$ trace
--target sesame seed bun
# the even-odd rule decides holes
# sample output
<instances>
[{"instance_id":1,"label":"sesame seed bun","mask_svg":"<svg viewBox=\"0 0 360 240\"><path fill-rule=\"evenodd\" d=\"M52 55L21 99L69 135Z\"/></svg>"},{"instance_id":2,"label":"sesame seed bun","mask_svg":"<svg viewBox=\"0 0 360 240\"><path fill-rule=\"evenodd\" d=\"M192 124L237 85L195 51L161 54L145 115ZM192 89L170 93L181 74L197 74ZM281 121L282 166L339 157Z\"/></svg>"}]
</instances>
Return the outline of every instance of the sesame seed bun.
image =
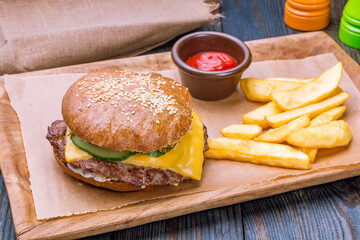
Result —
<instances>
[{"instance_id":1,"label":"sesame seed bun","mask_svg":"<svg viewBox=\"0 0 360 240\"><path fill-rule=\"evenodd\" d=\"M155 73L142 74L127 72L100 73L96 72L84 76L74 83L67 91L62 102L62 115L67 125L75 135L86 141L105 148L121 151L150 152L174 144L184 136L191 126L192 118L192 99L187 89L175 81Z\"/></svg>"}]
</instances>

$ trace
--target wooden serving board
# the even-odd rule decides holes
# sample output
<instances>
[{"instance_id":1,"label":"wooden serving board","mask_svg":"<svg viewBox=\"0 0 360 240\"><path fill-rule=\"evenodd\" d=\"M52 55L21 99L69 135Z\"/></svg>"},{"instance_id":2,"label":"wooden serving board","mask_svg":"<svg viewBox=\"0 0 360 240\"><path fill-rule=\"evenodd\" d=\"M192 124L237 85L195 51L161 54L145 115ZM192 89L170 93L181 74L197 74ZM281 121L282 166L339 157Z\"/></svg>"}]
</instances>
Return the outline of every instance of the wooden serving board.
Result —
<instances>
[{"instance_id":1,"label":"wooden serving board","mask_svg":"<svg viewBox=\"0 0 360 240\"><path fill-rule=\"evenodd\" d=\"M291 176L235 188L218 190L177 197L176 201L182 205L174 204L173 198L149 201L109 211L102 211L83 215L60 218L42 221L37 221L30 187L28 171L18 118L10 105L9 99L4 87L4 79L0 76L0 139L2 146L0 152L0 165L8 193L16 232L19 239L54 239L77 238L122 229L198 211L232 204L273 195L297 189L329 182L354 176L360 175L360 164L336 167L310 173L304 176ZM344 63L344 69L359 89L360 87L360 69L358 64L351 58L324 32L314 32L252 41L247 42L253 56L253 61L288 59L297 59L325 53L333 53L337 59ZM75 72L88 72L106 68L115 70L142 71L149 71L175 69L169 52L158 54L84 64L21 74L25 76Z\"/></svg>"}]
</instances>

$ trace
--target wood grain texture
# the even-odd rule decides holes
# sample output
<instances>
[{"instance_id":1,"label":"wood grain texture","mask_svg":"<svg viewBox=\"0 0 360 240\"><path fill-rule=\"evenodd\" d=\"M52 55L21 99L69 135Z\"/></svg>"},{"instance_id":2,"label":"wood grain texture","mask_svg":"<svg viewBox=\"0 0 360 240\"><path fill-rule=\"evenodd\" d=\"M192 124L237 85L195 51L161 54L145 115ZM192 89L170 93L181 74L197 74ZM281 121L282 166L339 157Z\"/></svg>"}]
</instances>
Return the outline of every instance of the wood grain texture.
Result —
<instances>
[{"instance_id":1,"label":"wood grain texture","mask_svg":"<svg viewBox=\"0 0 360 240\"><path fill-rule=\"evenodd\" d=\"M241 208L240 204L213 209L166 220L143 225L125 230L112 233L108 233L85 238L84 239L94 240L99 239L149 239L151 238L164 240L171 239L207 239L211 240L218 239L241 239L243 236L241 214Z\"/></svg>"},{"instance_id":2,"label":"wood grain texture","mask_svg":"<svg viewBox=\"0 0 360 240\"><path fill-rule=\"evenodd\" d=\"M0 176L0 181L1 187L0 192L0 198L1 204L0 202L1 210L0 233L0 239L7 239L11 240L12 239L16 239L13 223L11 216L11 213L9 201L5 187L4 181L2 176Z\"/></svg>"},{"instance_id":3,"label":"wood grain texture","mask_svg":"<svg viewBox=\"0 0 360 240\"><path fill-rule=\"evenodd\" d=\"M342 15L342 11L347 1L345 0L338 0L336 1L331 1L331 7L330 24L328 27L324 29L325 32L332 37L341 48L349 55L359 64L360 64L360 50L352 48L348 46L341 42L338 36L339 29L341 17Z\"/></svg>"},{"instance_id":4,"label":"wood grain texture","mask_svg":"<svg viewBox=\"0 0 360 240\"><path fill-rule=\"evenodd\" d=\"M291 238L302 239L317 238L328 239L360 239L359 219L360 213L359 204L360 178L356 177L329 184L304 189L276 196L221 208L204 211L123 230L86 238L87 239L198 239L287 239ZM235 1L225 0L222 5L221 12L225 17L221 26L208 26L199 30L211 30L227 32L234 35L241 33L241 40L249 40L286 35L299 32L285 26L282 21L283 5L286 0L271 0ZM340 42L337 36L339 20L341 16L341 12L346 0L332 1L331 24L325 30L340 46L343 50L360 64L360 51L348 47ZM1 228L0 233L1 239L16 239L6 192L4 188L4 184L0 182L2 187L0 192L1 208ZM86 66L80 66L71 67L69 71L79 72L104 67L116 68L115 64L97 63L90 68ZM149 52L151 53L169 51L175 40ZM164 57L164 61L159 63L156 68L168 69L169 58ZM133 68L131 61L124 60L124 68ZM335 46L336 50L340 56L344 53ZM23 222L24 234L28 230ZM230 235L220 234L230 230ZM264 53L268 52L269 48L263 48ZM143 70L149 67L144 63ZM4 120L3 116L0 116L0 121ZM333 50L330 45L328 50ZM90 230L88 234L94 234ZM315 55L318 50L314 49ZM108 229L109 232L115 229ZM273 50L273 45L269 50ZM1 158L7 157L2 155Z\"/></svg>"},{"instance_id":5,"label":"wood grain texture","mask_svg":"<svg viewBox=\"0 0 360 240\"><path fill-rule=\"evenodd\" d=\"M228 189L224 189L186 196L177 197L176 199L166 199L146 202L112 211L105 211L96 213L44 221L36 221L27 177L26 164L22 147L13 147L22 145L18 123L15 113L11 109L5 92L4 91L0 103L1 110L5 113L2 121L3 132L0 136L2 142L10 142L11 151L0 151L4 155L0 162L4 177L10 197L10 201L13 206L14 221L19 239L43 239L52 238L59 239L71 237L78 237L116 230L189 213L264 197L300 188L358 175L360 171L360 164L348 166L309 172L299 177L282 178L264 183L260 183ZM348 72L350 76L358 77L359 68L352 74L351 67L356 63L342 51L336 52L339 48L325 33L317 32L271 39L259 40L247 42L257 61L274 58L273 50L279 58L287 59L303 57L304 52L313 55L329 52L334 52L349 68ZM95 63L22 74L21 75L31 75L48 74L56 72L79 72L96 70L103 67L113 69L126 69L136 71L143 71L149 69L156 70L156 66L162 69L174 69L169 53L159 53L161 54L142 56L129 59L121 59ZM301 49L290 47L291 55L288 54L290 46L296 46L299 41L304 45ZM315 39L324 39L321 41L312 41ZM265 51L269 54L258 54ZM0 84L4 84L1 79ZM181 202L181 205L175 203Z\"/></svg>"},{"instance_id":6,"label":"wood grain texture","mask_svg":"<svg viewBox=\"0 0 360 240\"><path fill-rule=\"evenodd\" d=\"M360 219L359 210L360 201L359 188L359 177L354 180L345 180L312 188L302 189L292 192L272 197L249 202L242 204L245 238L249 238L264 239L358 239L360 231L359 223Z\"/></svg>"},{"instance_id":7,"label":"wood grain texture","mask_svg":"<svg viewBox=\"0 0 360 240\"><path fill-rule=\"evenodd\" d=\"M233 0L224 0L221 5L220 13L225 17L221 19L221 26L205 26L193 31L216 31L228 33L239 38L244 41L283 36L292 34L303 33L289 27L284 23L283 18L285 0L253 0L249 1ZM332 37L335 42L349 55L358 63L360 63L360 50L349 47L341 42L338 37L338 31L343 8L347 1L348 0L337 0L335 1L331 1L331 7L330 24L326 28L322 30ZM163 52L170 51L172 46L181 35L168 43L158 47L144 54Z\"/></svg>"},{"instance_id":8,"label":"wood grain texture","mask_svg":"<svg viewBox=\"0 0 360 240\"><path fill-rule=\"evenodd\" d=\"M235 207L241 206L243 210L243 216L235 216L238 221L243 221L244 236L239 236L231 239L314 239L315 237L325 239L358 239L360 235L359 224L360 211L359 206L359 177L315 187L303 189L273 197L234 205ZM222 20L222 25L221 31L236 35L244 41L258 39L260 34L265 38L291 34L300 32L287 27L282 20L283 8L285 0L272 0L256 1L230 1L224 0L220 10L226 18ZM331 1L331 23L324 31L332 37L340 47L358 63L360 63L360 52L345 45L338 39L338 28L342 10L347 0ZM110 237L114 239L124 239L128 232L132 232L133 228L103 235L99 239ZM295 202L296 197L305 193L307 197L306 204L301 204L301 211L305 213L298 215L299 208ZM253 16L270 9L271 4L273 12L277 10L277 14L260 17L255 22ZM145 235L139 234L140 239L173 239L171 234L164 238L157 235ZM268 22L267 27L271 29L275 28L276 34L266 29L259 33L258 25L261 29L261 22ZM172 44L167 44L156 49L151 52L167 51L171 49ZM282 216L285 212L293 218L287 218L288 222L283 224ZM182 216L161 222L184 221ZM181 238L183 229L179 229L175 234L176 238ZM202 234L197 238L211 239L210 234ZM220 228L228 223L221 220L215 228ZM322 217L334 211L339 213L326 218ZM224 212L224 215L231 210L233 206L223 208L228 210ZM196 219L197 212L189 217ZM143 226L147 228L153 224L148 224ZM339 184L344 191L339 191ZM142 227L135 227L141 232ZM199 230L205 227L201 224ZM283 204L276 204L279 200ZM259 211L252 211L255 207ZM349 233L349 226L352 227Z\"/></svg>"}]
</instances>

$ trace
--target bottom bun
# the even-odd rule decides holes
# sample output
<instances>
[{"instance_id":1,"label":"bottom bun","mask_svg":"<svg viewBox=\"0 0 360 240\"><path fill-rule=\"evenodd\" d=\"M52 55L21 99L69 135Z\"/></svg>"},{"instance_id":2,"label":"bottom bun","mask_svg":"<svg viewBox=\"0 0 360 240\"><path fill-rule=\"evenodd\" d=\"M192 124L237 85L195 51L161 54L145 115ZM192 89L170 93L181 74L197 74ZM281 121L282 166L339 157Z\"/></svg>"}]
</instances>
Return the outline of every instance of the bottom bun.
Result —
<instances>
[{"instance_id":1,"label":"bottom bun","mask_svg":"<svg viewBox=\"0 0 360 240\"><path fill-rule=\"evenodd\" d=\"M112 180L103 182L96 181L95 179L91 178L86 178L70 169L62 159L55 151L54 153L55 157L58 163L64 172L69 175L77 179L87 183L98 187L105 188L110 190L123 192L132 191L146 190L150 190L154 187L153 186L149 186L145 188L143 188L119 181Z\"/></svg>"}]
</instances>

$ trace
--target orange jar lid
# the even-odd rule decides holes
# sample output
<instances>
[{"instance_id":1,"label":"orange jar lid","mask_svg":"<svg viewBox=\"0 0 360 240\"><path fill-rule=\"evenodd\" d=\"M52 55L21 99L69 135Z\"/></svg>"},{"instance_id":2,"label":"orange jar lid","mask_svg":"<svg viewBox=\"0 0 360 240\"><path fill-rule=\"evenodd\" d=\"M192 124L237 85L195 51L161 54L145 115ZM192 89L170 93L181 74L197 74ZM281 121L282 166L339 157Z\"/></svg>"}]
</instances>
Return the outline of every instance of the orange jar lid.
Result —
<instances>
[{"instance_id":1,"label":"orange jar lid","mask_svg":"<svg viewBox=\"0 0 360 240\"><path fill-rule=\"evenodd\" d=\"M284 19L285 22L288 26L297 30L306 31L310 31L319 30L325 28L329 24L330 18L330 0L287 0L285 4Z\"/></svg>"}]
</instances>

